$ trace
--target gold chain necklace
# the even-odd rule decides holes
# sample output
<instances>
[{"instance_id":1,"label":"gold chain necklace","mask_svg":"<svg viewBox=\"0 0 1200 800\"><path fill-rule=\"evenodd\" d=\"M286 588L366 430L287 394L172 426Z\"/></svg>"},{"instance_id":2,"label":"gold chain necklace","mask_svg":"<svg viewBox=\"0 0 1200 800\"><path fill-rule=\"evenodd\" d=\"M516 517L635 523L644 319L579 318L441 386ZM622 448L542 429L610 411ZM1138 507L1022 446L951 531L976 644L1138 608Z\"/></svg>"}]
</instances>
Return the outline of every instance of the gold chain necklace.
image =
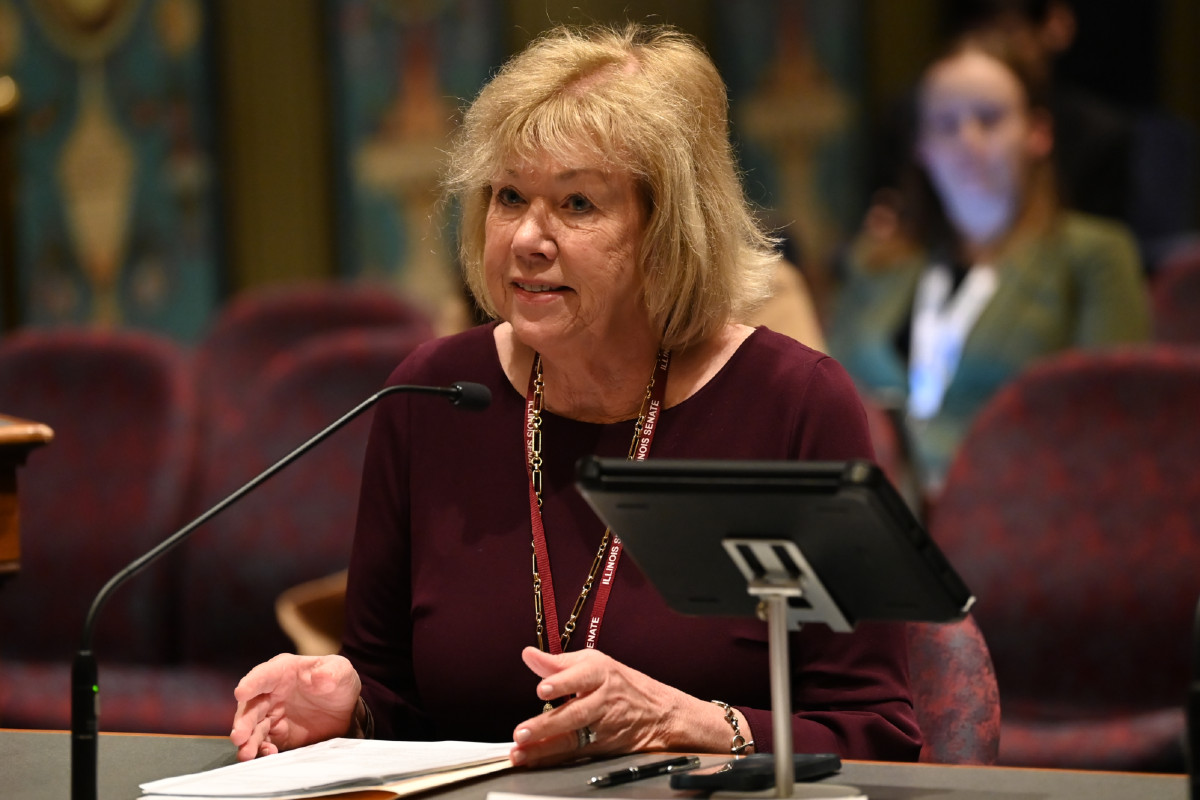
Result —
<instances>
[{"instance_id":1,"label":"gold chain necklace","mask_svg":"<svg viewBox=\"0 0 1200 800\"><path fill-rule=\"evenodd\" d=\"M539 510L542 505L542 444L541 417L544 401L544 384L540 354L535 354L534 396L529 417L529 463L531 480ZM560 636L561 648L564 653L577 624L577 620L588 597L603 563L611 536L611 530L606 528L599 547L582 588ZM543 609L542 584L538 567L535 541L532 568L536 630L539 649L546 651ZM638 414L628 455L629 460L633 458L644 427L648 404L652 396L655 379L652 371ZM545 710L553 708L548 702Z\"/></svg>"}]
</instances>

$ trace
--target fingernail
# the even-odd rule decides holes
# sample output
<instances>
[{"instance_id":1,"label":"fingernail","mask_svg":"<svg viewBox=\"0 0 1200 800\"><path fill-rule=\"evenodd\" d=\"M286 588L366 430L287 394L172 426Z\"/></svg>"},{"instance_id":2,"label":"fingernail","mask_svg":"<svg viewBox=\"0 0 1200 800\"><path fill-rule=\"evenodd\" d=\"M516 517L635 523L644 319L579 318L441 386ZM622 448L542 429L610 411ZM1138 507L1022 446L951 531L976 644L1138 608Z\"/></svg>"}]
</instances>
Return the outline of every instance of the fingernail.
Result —
<instances>
[{"instance_id":1,"label":"fingernail","mask_svg":"<svg viewBox=\"0 0 1200 800\"><path fill-rule=\"evenodd\" d=\"M512 764L519 765L527 761L527 754L523 751L515 748L510 754L510 760Z\"/></svg>"},{"instance_id":2,"label":"fingernail","mask_svg":"<svg viewBox=\"0 0 1200 800\"><path fill-rule=\"evenodd\" d=\"M541 683L538 688L539 697L548 698L553 696L554 689L552 685L548 683Z\"/></svg>"},{"instance_id":3,"label":"fingernail","mask_svg":"<svg viewBox=\"0 0 1200 800\"><path fill-rule=\"evenodd\" d=\"M518 744L524 743L528 741L532 738L532 734L529 729L521 728L516 733L514 739Z\"/></svg>"}]
</instances>

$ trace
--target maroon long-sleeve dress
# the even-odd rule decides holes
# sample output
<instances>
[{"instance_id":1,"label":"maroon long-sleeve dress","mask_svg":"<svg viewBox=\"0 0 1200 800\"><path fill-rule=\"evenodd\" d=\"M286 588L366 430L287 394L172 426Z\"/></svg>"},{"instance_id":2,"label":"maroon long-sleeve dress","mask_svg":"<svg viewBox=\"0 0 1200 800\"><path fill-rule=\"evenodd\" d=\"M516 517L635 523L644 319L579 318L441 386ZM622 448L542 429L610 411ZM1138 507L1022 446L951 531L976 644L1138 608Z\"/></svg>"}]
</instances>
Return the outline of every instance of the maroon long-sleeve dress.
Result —
<instances>
[{"instance_id":1,"label":"maroon long-sleeve dress","mask_svg":"<svg viewBox=\"0 0 1200 800\"><path fill-rule=\"evenodd\" d=\"M359 517L350 570L344 651L363 677L363 693L381 737L506 741L517 723L539 712L535 675L520 661L521 648L536 643L531 565L531 525L523 440L525 400L503 374L489 325L429 343L399 366L389 383L447 385L461 379L484 383L494 395L488 410L474 413L457 409L439 398L407 394L388 397L377 406L365 464ZM750 336L716 376L690 398L662 413L650 457L833 460L871 456L865 417L846 373L834 360L761 327ZM796 751L835 752L850 758L916 760L921 742L908 690L904 627L900 625L861 625L853 634L835 634L815 623L791 635L793 726ZM681 616L669 609L626 551L620 563L596 647L619 661L704 700L720 699L743 710L761 751L772 749L767 631L758 619ZM605 529L573 486L574 465L582 455L626 456L634 421L606 424L583 423L543 413L544 523L561 622L572 608ZM568 649L582 648L587 628L582 625ZM679 552L679 569L688 569L689 552Z\"/></svg>"}]
</instances>

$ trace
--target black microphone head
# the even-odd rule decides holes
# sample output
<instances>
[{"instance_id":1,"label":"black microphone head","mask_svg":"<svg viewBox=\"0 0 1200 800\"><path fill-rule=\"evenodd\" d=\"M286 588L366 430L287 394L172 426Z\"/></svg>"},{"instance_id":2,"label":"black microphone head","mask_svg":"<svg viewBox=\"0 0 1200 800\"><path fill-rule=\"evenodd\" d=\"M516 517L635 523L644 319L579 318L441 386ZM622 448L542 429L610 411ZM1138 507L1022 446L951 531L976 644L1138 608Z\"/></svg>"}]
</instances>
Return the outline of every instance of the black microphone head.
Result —
<instances>
[{"instance_id":1,"label":"black microphone head","mask_svg":"<svg viewBox=\"0 0 1200 800\"><path fill-rule=\"evenodd\" d=\"M457 391L452 397L452 404L468 410L482 410L487 408L491 401L491 392L487 387L479 383L464 381L460 381L451 385Z\"/></svg>"}]
</instances>

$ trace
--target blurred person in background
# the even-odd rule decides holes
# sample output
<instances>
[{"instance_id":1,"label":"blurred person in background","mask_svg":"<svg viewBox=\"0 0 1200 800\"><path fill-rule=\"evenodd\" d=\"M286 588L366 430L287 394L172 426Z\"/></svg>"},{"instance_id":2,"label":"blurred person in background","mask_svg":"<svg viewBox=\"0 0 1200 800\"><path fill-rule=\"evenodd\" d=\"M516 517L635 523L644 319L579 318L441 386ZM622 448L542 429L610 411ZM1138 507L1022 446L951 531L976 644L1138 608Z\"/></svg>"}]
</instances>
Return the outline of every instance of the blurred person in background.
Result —
<instances>
[{"instance_id":1,"label":"blurred person in background","mask_svg":"<svg viewBox=\"0 0 1200 800\"><path fill-rule=\"evenodd\" d=\"M1046 59L1026 29L1002 26L961 36L925 70L918 87L911 162L892 201L869 212L862 233L852 245L830 322L829 352L845 365L865 396L898 412L922 497L935 499L951 460L970 423L995 392L1035 360L1073 347L1097 347L1144 341L1149 337L1149 310L1140 261L1131 233L1120 223L1067 210L1061 202L1052 156L1055 142Z\"/></svg>"},{"instance_id":2,"label":"blurred person in background","mask_svg":"<svg viewBox=\"0 0 1200 800\"><path fill-rule=\"evenodd\" d=\"M955 0L947 4L941 25L948 42L982 32L1001 30L1021 39L1034 51L1033 57L1043 60L1047 83L1045 103L1054 120L1055 145L1051 158L1055 166L1060 203L1068 208L1132 224L1135 202L1132 170L1135 145L1135 125L1129 112L1057 74L1056 65L1074 45L1078 28L1075 10L1067 0ZM906 168L916 132L916 90L904 96L890 113L877 137L873 154L872 179L876 217L894 212L895 188Z\"/></svg>"},{"instance_id":3,"label":"blurred person in background","mask_svg":"<svg viewBox=\"0 0 1200 800\"><path fill-rule=\"evenodd\" d=\"M1073 5L1065 0L956 0L950 7L950 28L957 36L999 27L1014 30L1016 36L1027 36L1030 43L1044 59L1051 76L1047 103L1054 120L1056 146L1052 158L1056 166L1060 197L1063 205L1079 211L1120 220L1132 225L1135 201L1132 169L1136 140L1133 117L1122 108L1064 78L1056 66L1076 41L1078 22Z\"/></svg>"}]
</instances>

